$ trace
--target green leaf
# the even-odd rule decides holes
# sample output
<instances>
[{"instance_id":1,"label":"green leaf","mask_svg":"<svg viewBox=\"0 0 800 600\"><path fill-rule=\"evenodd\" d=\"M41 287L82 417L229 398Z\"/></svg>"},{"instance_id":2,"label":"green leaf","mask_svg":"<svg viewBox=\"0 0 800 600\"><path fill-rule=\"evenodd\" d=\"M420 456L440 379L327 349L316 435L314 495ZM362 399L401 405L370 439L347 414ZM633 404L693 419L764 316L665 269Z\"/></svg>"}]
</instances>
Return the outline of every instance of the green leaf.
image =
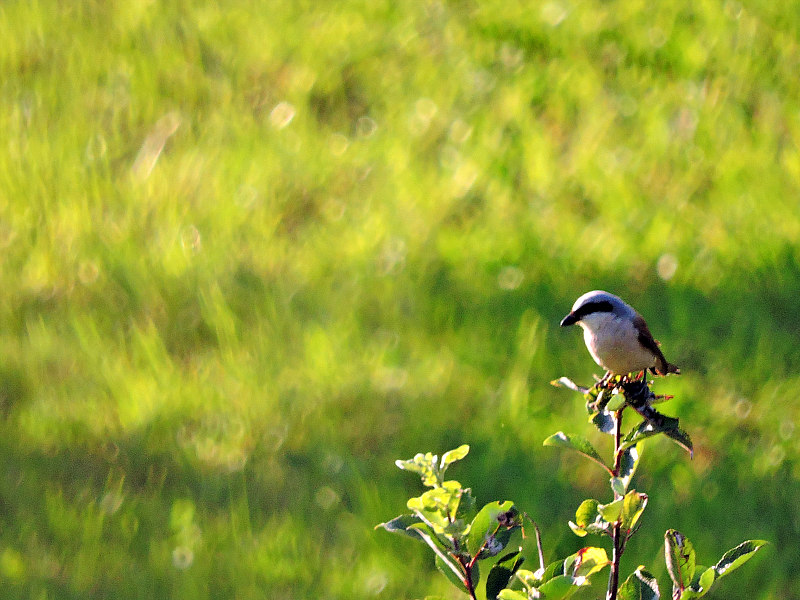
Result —
<instances>
[{"instance_id":1,"label":"green leaf","mask_svg":"<svg viewBox=\"0 0 800 600\"><path fill-rule=\"evenodd\" d=\"M461 493L461 487L459 482L455 481L447 481L438 486L425 492L420 497L423 507L430 510L441 510L444 512L450 511L451 514L455 514Z\"/></svg>"},{"instance_id":2,"label":"green leaf","mask_svg":"<svg viewBox=\"0 0 800 600\"><path fill-rule=\"evenodd\" d=\"M514 570L525 560L521 553L519 548L506 554L498 559L497 561L497 565L504 564L513 570ZM515 566L508 566L513 565Z\"/></svg>"},{"instance_id":3,"label":"green leaf","mask_svg":"<svg viewBox=\"0 0 800 600\"><path fill-rule=\"evenodd\" d=\"M541 579L536 577L535 573L525 569L520 569L516 572L516 576L522 583L526 588L534 588L541 584Z\"/></svg>"},{"instance_id":4,"label":"green leaf","mask_svg":"<svg viewBox=\"0 0 800 600\"><path fill-rule=\"evenodd\" d=\"M624 449L620 458L619 474L618 478L620 481L622 490L618 492L621 496L625 494L636 471L641 455L641 444L636 443L631 446ZM612 482L612 490L614 488Z\"/></svg>"},{"instance_id":5,"label":"green leaf","mask_svg":"<svg viewBox=\"0 0 800 600\"><path fill-rule=\"evenodd\" d=\"M467 540L467 549L471 555L480 557L495 556L504 549L508 542L513 528L518 525L518 512L511 501L501 502L493 502L486 505L481 509L471 523Z\"/></svg>"},{"instance_id":6,"label":"green leaf","mask_svg":"<svg viewBox=\"0 0 800 600\"><path fill-rule=\"evenodd\" d=\"M534 586L538 586L548 581L557 576L564 574L564 560L558 560L549 564L542 572L538 571L535 573L528 572L531 578L531 584Z\"/></svg>"},{"instance_id":7,"label":"green leaf","mask_svg":"<svg viewBox=\"0 0 800 600\"><path fill-rule=\"evenodd\" d=\"M707 568L697 567L693 582L681 593L680 600L691 600L706 595L718 579L736 569L752 557L766 542L762 540L749 540L727 552L715 566Z\"/></svg>"},{"instance_id":8,"label":"green leaf","mask_svg":"<svg viewBox=\"0 0 800 600\"><path fill-rule=\"evenodd\" d=\"M681 596L681 600L691 600L695 598L700 598L708 593L716 579L716 572L713 567L705 568L696 564L695 575L692 582L688 588L684 590Z\"/></svg>"},{"instance_id":9,"label":"green leaf","mask_svg":"<svg viewBox=\"0 0 800 600\"><path fill-rule=\"evenodd\" d=\"M498 600L528 600L528 596L524 593L519 591L507 589L503 589L497 596Z\"/></svg>"},{"instance_id":10,"label":"green leaf","mask_svg":"<svg viewBox=\"0 0 800 600\"><path fill-rule=\"evenodd\" d=\"M496 600L501 590L506 588L514 573L512 569L497 563L490 571L487 577L486 586L486 594L487 600Z\"/></svg>"},{"instance_id":11,"label":"green leaf","mask_svg":"<svg viewBox=\"0 0 800 600\"><path fill-rule=\"evenodd\" d=\"M616 393L612 392L611 396L604 409L610 412L615 412L623 408L626 403L626 399L624 394L619 392L618 388Z\"/></svg>"},{"instance_id":12,"label":"green leaf","mask_svg":"<svg viewBox=\"0 0 800 600\"><path fill-rule=\"evenodd\" d=\"M419 524L423 523L417 515L401 515L387 522L377 525L374 529L382 528L389 532L403 534L419 540L419 536L416 531L408 529L413 525Z\"/></svg>"},{"instance_id":13,"label":"green leaf","mask_svg":"<svg viewBox=\"0 0 800 600\"><path fill-rule=\"evenodd\" d=\"M604 411L610 399L610 395L606 389L601 389L596 385L584 396L593 406L594 410Z\"/></svg>"},{"instance_id":14,"label":"green leaf","mask_svg":"<svg viewBox=\"0 0 800 600\"><path fill-rule=\"evenodd\" d=\"M401 469L416 473L421 476L423 485L430 487L435 486L441 481L438 468L438 457L429 452L425 454L418 453L411 460L399 460L395 461L396 466Z\"/></svg>"},{"instance_id":15,"label":"green leaf","mask_svg":"<svg viewBox=\"0 0 800 600\"><path fill-rule=\"evenodd\" d=\"M576 523L580 526L584 526L588 525L594 521L598 513L599 502L594 499L588 499L583 501L576 511Z\"/></svg>"},{"instance_id":16,"label":"green leaf","mask_svg":"<svg viewBox=\"0 0 800 600\"><path fill-rule=\"evenodd\" d=\"M425 492L419 497L410 498L407 502L407 507L418 515L422 520L430 525L436 533L461 534L466 528L464 521L457 518L460 501L463 492L458 481L447 481Z\"/></svg>"},{"instance_id":17,"label":"green leaf","mask_svg":"<svg viewBox=\"0 0 800 600\"><path fill-rule=\"evenodd\" d=\"M460 503L462 495L462 491L461 484L457 481L452 480L443 482L441 487L437 490L442 490L437 497L441 507L449 518L455 519Z\"/></svg>"},{"instance_id":18,"label":"green leaf","mask_svg":"<svg viewBox=\"0 0 800 600\"><path fill-rule=\"evenodd\" d=\"M634 491L636 490L632 490L625 495L623 500L622 523L622 527L624 531L628 532L632 531L635 527L648 502L648 495Z\"/></svg>"},{"instance_id":19,"label":"green leaf","mask_svg":"<svg viewBox=\"0 0 800 600\"><path fill-rule=\"evenodd\" d=\"M502 589L508 586L514 575L525 560L520 551L516 550L506 554L498 559L496 564L492 566L487 577L486 586L486 590L487 600L494 600Z\"/></svg>"},{"instance_id":20,"label":"green leaf","mask_svg":"<svg viewBox=\"0 0 800 600\"><path fill-rule=\"evenodd\" d=\"M649 421L642 421L639 425L630 431L622 440L621 449L625 449L643 440L663 432L664 428L653 422Z\"/></svg>"},{"instance_id":21,"label":"green leaf","mask_svg":"<svg viewBox=\"0 0 800 600\"><path fill-rule=\"evenodd\" d=\"M587 401L596 402L601 399L605 389L599 386L598 382L584 392L584 396Z\"/></svg>"},{"instance_id":22,"label":"green leaf","mask_svg":"<svg viewBox=\"0 0 800 600\"><path fill-rule=\"evenodd\" d=\"M456 564L451 556L447 554L440 546L442 541L438 539L436 540L431 536L427 526L423 522L409 527L408 530L413 531L429 546L436 556L436 562L437 568L445 574L451 582L461 589L465 587L461 582L464 576L464 572L460 565Z\"/></svg>"},{"instance_id":23,"label":"green leaf","mask_svg":"<svg viewBox=\"0 0 800 600\"><path fill-rule=\"evenodd\" d=\"M677 427L663 431L665 435L674 441L683 448L688 451L691 457L693 457L693 445L690 436L683 430L678 427Z\"/></svg>"},{"instance_id":24,"label":"green leaf","mask_svg":"<svg viewBox=\"0 0 800 600\"><path fill-rule=\"evenodd\" d=\"M583 502L576 511L576 522L569 522L570 527L577 536L582 537L590 533L603 533L609 529L610 524L600 513L601 506L596 499L588 499ZM610 512L616 510L611 507Z\"/></svg>"},{"instance_id":25,"label":"green leaf","mask_svg":"<svg viewBox=\"0 0 800 600\"><path fill-rule=\"evenodd\" d=\"M577 578L564 575L558 575L540 586L538 589L542 596L548 600L559 600L567 598L577 592L579 587L588 583L585 578L581 577Z\"/></svg>"},{"instance_id":26,"label":"green leaf","mask_svg":"<svg viewBox=\"0 0 800 600\"><path fill-rule=\"evenodd\" d=\"M416 515L401 515L388 522L379 524L375 528L382 528L392 533L403 534L428 545L436 554L447 552L451 545L449 541L446 537L436 534L429 525Z\"/></svg>"},{"instance_id":27,"label":"green leaf","mask_svg":"<svg viewBox=\"0 0 800 600\"><path fill-rule=\"evenodd\" d=\"M651 574L645 570L643 566L639 566L625 581L619 588L617 598L619 600L659 600L660 594L656 578Z\"/></svg>"},{"instance_id":28,"label":"green leaf","mask_svg":"<svg viewBox=\"0 0 800 600\"><path fill-rule=\"evenodd\" d=\"M446 469L453 463L465 457L469 451L469 445L463 445L455 449L447 452L442 456L440 464L438 456L429 452L425 454L419 453L409 460L400 460L394 461L398 468L419 474L421 477L423 485L430 487L436 487L442 485Z\"/></svg>"},{"instance_id":29,"label":"green leaf","mask_svg":"<svg viewBox=\"0 0 800 600\"><path fill-rule=\"evenodd\" d=\"M471 522L476 513L475 509L476 501L474 497L472 496L470 488L462 488L461 490L459 506L456 512L456 518L465 522Z\"/></svg>"},{"instance_id":30,"label":"green leaf","mask_svg":"<svg viewBox=\"0 0 800 600\"><path fill-rule=\"evenodd\" d=\"M610 477L610 485L611 489L615 496L623 496L626 492L625 482L622 478L616 477Z\"/></svg>"},{"instance_id":31,"label":"green leaf","mask_svg":"<svg viewBox=\"0 0 800 600\"><path fill-rule=\"evenodd\" d=\"M704 594L709 590L717 578L716 570L712 567L710 567L703 570L701 575L692 583L692 588L702 592ZM696 574L698 570L696 566Z\"/></svg>"},{"instance_id":32,"label":"green leaf","mask_svg":"<svg viewBox=\"0 0 800 600\"><path fill-rule=\"evenodd\" d=\"M693 454L693 447L690 436L679 427L679 420L659 413L650 407L650 417L642 422L635 428L628 433L623 440L621 448L625 449L643 440L662 433L677 443L691 454Z\"/></svg>"},{"instance_id":33,"label":"green leaf","mask_svg":"<svg viewBox=\"0 0 800 600\"><path fill-rule=\"evenodd\" d=\"M610 523L613 523L619 520L622 514L623 508L623 497L608 504L598 506L598 512L602 518Z\"/></svg>"},{"instance_id":34,"label":"green leaf","mask_svg":"<svg viewBox=\"0 0 800 600\"><path fill-rule=\"evenodd\" d=\"M440 552L447 553L453 550L452 540L445 535L435 533L432 527L424 522L410 525L407 531L410 534L415 534L433 549Z\"/></svg>"},{"instance_id":35,"label":"green leaf","mask_svg":"<svg viewBox=\"0 0 800 600\"><path fill-rule=\"evenodd\" d=\"M473 588L477 588L480 580L480 573L479 564L476 562L471 569L471 581Z\"/></svg>"},{"instance_id":36,"label":"green leaf","mask_svg":"<svg viewBox=\"0 0 800 600\"><path fill-rule=\"evenodd\" d=\"M579 537L585 537L589 532L585 526L580 526L572 521L568 521L568 525L575 535Z\"/></svg>"},{"instance_id":37,"label":"green leaf","mask_svg":"<svg viewBox=\"0 0 800 600\"><path fill-rule=\"evenodd\" d=\"M574 577L589 577L596 572L601 570L610 564L605 548L596 547L586 547L564 560L564 574L570 573Z\"/></svg>"},{"instance_id":38,"label":"green leaf","mask_svg":"<svg viewBox=\"0 0 800 600\"><path fill-rule=\"evenodd\" d=\"M419 517L422 522L428 526L437 534L444 534L446 529L450 524L443 513L438 510L425 508L422 497L408 499L407 505L409 509L413 511Z\"/></svg>"},{"instance_id":39,"label":"green leaf","mask_svg":"<svg viewBox=\"0 0 800 600\"><path fill-rule=\"evenodd\" d=\"M673 582L674 589L682 593L691 583L693 579L696 565L695 560L695 552L691 543L685 536L676 530L670 529L665 534L665 556L667 568L670 576Z\"/></svg>"},{"instance_id":40,"label":"green leaf","mask_svg":"<svg viewBox=\"0 0 800 600\"><path fill-rule=\"evenodd\" d=\"M749 560L760 548L764 546L767 542L763 540L748 540L725 553L718 563L713 567L718 578L728 574Z\"/></svg>"},{"instance_id":41,"label":"green leaf","mask_svg":"<svg viewBox=\"0 0 800 600\"><path fill-rule=\"evenodd\" d=\"M564 447L576 451L597 463L611 474L611 469L605 465L601 457L589 441L585 438L581 436L572 434L566 434L560 431L544 439L543 446Z\"/></svg>"},{"instance_id":42,"label":"green leaf","mask_svg":"<svg viewBox=\"0 0 800 600\"><path fill-rule=\"evenodd\" d=\"M463 575L459 576L454 569L460 570L450 559L446 559L440 555L437 554L435 561L437 569L458 589L466 593L466 587L464 583Z\"/></svg>"},{"instance_id":43,"label":"green leaf","mask_svg":"<svg viewBox=\"0 0 800 600\"><path fill-rule=\"evenodd\" d=\"M444 453L441 459L440 474L442 476L444 475L444 471L453 463L466 457L470 449L468 445L464 444L453 450Z\"/></svg>"},{"instance_id":44,"label":"green leaf","mask_svg":"<svg viewBox=\"0 0 800 600\"><path fill-rule=\"evenodd\" d=\"M602 433L613 434L615 430L615 421L613 413L602 409L601 411L593 412L590 420Z\"/></svg>"}]
</instances>

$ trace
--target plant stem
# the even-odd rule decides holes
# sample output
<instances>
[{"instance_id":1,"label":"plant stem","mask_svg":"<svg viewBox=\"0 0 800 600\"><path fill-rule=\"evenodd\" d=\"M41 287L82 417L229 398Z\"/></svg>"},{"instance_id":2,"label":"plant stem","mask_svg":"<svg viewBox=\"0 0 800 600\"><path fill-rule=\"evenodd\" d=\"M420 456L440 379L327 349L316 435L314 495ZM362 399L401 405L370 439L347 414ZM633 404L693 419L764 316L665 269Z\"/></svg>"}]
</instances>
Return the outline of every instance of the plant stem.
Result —
<instances>
[{"instance_id":1,"label":"plant stem","mask_svg":"<svg viewBox=\"0 0 800 600\"><path fill-rule=\"evenodd\" d=\"M620 450L622 443L622 414L625 407L615 412L614 450L614 459L613 476L618 478L620 470L622 456L622 452ZM615 500L621 496L615 492Z\"/></svg>"},{"instance_id":2,"label":"plant stem","mask_svg":"<svg viewBox=\"0 0 800 600\"><path fill-rule=\"evenodd\" d=\"M608 589L607 593L606 600L616 600L617 596L619 581L619 570L622 551L621 544L621 523L617 522L613 527L612 536L613 541L612 558Z\"/></svg>"},{"instance_id":3,"label":"plant stem","mask_svg":"<svg viewBox=\"0 0 800 600\"><path fill-rule=\"evenodd\" d=\"M617 521L614 525L612 531L612 559L606 600L616 600L619 582L619 572L621 557L623 551L622 542L621 522ZM614 461L613 476L618 478L620 471L620 467L622 455L620 451L622 439L622 418L623 408L615 412L614 451ZM615 492L614 499L617 500L622 496Z\"/></svg>"},{"instance_id":4,"label":"plant stem","mask_svg":"<svg viewBox=\"0 0 800 600\"><path fill-rule=\"evenodd\" d=\"M469 595L472 600L477 600L476 592L474 586L472 582L472 563L463 565L465 569L465 576L464 583L466 588Z\"/></svg>"},{"instance_id":5,"label":"plant stem","mask_svg":"<svg viewBox=\"0 0 800 600\"><path fill-rule=\"evenodd\" d=\"M472 569L477 556L477 554L471 561L467 562L460 552L460 545L458 539L452 536L451 540L456 554L451 556L456 559L459 565L463 570L463 574L457 574L463 577L462 581L468 594L472 600L477 600L476 593L472 580Z\"/></svg>"}]
</instances>

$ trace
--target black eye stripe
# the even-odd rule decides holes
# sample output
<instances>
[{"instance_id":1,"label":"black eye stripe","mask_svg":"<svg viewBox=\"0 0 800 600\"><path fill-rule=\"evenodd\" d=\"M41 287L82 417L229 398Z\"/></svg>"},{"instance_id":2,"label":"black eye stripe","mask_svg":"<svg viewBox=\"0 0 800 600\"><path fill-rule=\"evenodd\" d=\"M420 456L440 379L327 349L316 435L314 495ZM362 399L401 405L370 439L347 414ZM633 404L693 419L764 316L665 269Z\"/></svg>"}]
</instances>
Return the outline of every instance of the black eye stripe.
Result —
<instances>
[{"instance_id":1,"label":"black eye stripe","mask_svg":"<svg viewBox=\"0 0 800 600\"><path fill-rule=\"evenodd\" d=\"M579 320L590 314L600 312L613 312L613 307L610 301L604 300L602 301L592 301L582 305L574 313L575 317Z\"/></svg>"}]
</instances>

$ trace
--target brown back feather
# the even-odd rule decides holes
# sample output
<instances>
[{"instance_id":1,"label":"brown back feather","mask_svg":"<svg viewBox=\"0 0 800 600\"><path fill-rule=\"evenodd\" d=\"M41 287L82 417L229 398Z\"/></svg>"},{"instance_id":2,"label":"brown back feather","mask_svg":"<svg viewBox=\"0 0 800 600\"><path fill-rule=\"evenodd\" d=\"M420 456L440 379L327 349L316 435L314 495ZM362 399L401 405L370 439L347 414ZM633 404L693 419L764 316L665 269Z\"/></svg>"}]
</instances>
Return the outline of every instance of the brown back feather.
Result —
<instances>
[{"instance_id":1,"label":"brown back feather","mask_svg":"<svg viewBox=\"0 0 800 600\"><path fill-rule=\"evenodd\" d=\"M658 343L652 336L646 323L642 317L637 314L634 318L633 322L639 333L638 339L641 344L655 355L656 359L656 365L653 370L660 375L665 375L669 373L673 373L680 374L679 368L672 364L668 363L659 347Z\"/></svg>"}]
</instances>

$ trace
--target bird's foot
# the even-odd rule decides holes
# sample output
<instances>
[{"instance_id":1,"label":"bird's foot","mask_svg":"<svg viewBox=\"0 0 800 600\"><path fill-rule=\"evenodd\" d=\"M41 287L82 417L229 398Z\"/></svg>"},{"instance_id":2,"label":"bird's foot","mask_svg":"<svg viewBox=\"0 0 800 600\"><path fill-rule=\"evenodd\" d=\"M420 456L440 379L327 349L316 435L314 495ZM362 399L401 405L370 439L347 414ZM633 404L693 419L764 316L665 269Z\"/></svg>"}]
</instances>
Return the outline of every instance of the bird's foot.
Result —
<instances>
[{"instance_id":1,"label":"bird's foot","mask_svg":"<svg viewBox=\"0 0 800 600\"><path fill-rule=\"evenodd\" d=\"M621 377L618 383L619 386L632 383L639 382L646 382L646 371L639 371L634 373L629 373Z\"/></svg>"},{"instance_id":2,"label":"bird's foot","mask_svg":"<svg viewBox=\"0 0 800 600\"><path fill-rule=\"evenodd\" d=\"M609 383L612 377L612 373L610 371L606 371L606 372L602 378L598 381L597 386L599 388L607 388L609 387Z\"/></svg>"}]
</instances>

